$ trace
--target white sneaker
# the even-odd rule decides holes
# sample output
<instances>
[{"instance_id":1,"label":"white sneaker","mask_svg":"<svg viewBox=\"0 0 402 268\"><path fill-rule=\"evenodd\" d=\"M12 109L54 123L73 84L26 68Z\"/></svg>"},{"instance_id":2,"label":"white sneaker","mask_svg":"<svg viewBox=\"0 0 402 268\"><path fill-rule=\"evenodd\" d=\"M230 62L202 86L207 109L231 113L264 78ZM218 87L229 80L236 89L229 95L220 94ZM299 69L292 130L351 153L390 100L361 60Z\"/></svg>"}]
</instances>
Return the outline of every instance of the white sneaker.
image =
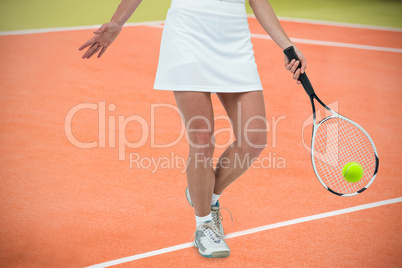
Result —
<instances>
[{"instance_id":1,"label":"white sneaker","mask_svg":"<svg viewBox=\"0 0 402 268\"><path fill-rule=\"evenodd\" d=\"M199 252L203 257L216 258L222 258L230 256L230 250L223 238L223 236L218 229L213 221L209 221L197 227L195 234L195 238L194 242L196 249L197 247Z\"/></svg>"},{"instance_id":2,"label":"white sneaker","mask_svg":"<svg viewBox=\"0 0 402 268\"><path fill-rule=\"evenodd\" d=\"M218 200L215 206L211 206L211 213L213 220L220 231L221 231L223 237L224 233L223 227L221 222L222 218L222 214L220 212L220 205ZM189 189L187 186L185 193L187 200L192 207L193 205L193 203L192 203L189 191Z\"/></svg>"}]
</instances>

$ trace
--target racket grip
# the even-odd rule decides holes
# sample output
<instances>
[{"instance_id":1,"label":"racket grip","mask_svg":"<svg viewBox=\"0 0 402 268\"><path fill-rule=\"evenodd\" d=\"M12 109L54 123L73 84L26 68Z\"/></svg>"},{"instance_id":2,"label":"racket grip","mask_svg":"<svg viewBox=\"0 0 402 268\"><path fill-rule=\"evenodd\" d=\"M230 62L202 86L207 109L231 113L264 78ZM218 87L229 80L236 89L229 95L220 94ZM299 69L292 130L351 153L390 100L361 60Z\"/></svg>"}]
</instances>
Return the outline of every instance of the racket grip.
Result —
<instances>
[{"instance_id":1,"label":"racket grip","mask_svg":"<svg viewBox=\"0 0 402 268\"><path fill-rule=\"evenodd\" d=\"M310 96L314 95L315 93L310 81L309 80L305 72L302 75L301 73L298 80L301 81L302 84L307 94ZM293 46L291 46L283 50L283 52L291 62L293 59L298 60L300 60L299 59L295 51ZM301 62L296 70L301 68Z\"/></svg>"}]
</instances>

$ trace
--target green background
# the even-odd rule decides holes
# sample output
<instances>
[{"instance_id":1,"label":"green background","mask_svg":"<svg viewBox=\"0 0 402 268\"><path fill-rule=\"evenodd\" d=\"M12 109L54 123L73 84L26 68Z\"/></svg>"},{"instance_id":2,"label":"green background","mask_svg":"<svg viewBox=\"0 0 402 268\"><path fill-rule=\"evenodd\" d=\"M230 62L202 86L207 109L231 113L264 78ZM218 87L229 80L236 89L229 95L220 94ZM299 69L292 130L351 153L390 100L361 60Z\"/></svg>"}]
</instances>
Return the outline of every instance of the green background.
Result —
<instances>
[{"instance_id":1,"label":"green background","mask_svg":"<svg viewBox=\"0 0 402 268\"><path fill-rule=\"evenodd\" d=\"M78 26L100 24L109 21L114 12L119 4L120 0L0 0L0 31L54 27ZM274 8L278 16L332 21L385 26L398 27L402 28L402 0L271 0L270 2ZM133 22L159 20L164 20L168 8L170 4L170 0L143 0L142 4L129 21ZM251 8L247 6L248 11L252 13Z\"/></svg>"}]
</instances>

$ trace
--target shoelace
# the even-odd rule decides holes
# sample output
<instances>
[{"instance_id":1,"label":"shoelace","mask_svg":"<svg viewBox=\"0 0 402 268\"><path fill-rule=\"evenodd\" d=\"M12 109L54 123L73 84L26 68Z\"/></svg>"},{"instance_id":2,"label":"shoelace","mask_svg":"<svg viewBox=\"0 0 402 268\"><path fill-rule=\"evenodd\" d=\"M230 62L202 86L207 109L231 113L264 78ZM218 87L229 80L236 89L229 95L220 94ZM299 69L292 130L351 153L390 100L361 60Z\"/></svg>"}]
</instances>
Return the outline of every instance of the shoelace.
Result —
<instances>
[{"instance_id":1,"label":"shoelace","mask_svg":"<svg viewBox=\"0 0 402 268\"><path fill-rule=\"evenodd\" d=\"M216 226L214 222L207 222L209 223L205 223L198 228L199 229L203 231L209 239L216 243L220 243L221 239L222 239L222 235ZM196 233L196 231L193 236L193 239Z\"/></svg>"},{"instance_id":2,"label":"shoelace","mask_svg":"<svg viewBox=\"0 0 402 268\"><path fill-rule=\"evenodd\" d=\"M201 229L207 236L211 240L216 243L219 243L221 240L221 234L219 230L217 228L214 222L209 222L211 223L206 223L200 226L199 229Z\"/></svg>"},{"instance_id":3,"label":"shoelace","mask_svg":"<svg viewBox=\"0 0 402 268\"><path fill-rule=\"evenodd\" d=\"M220 207L215 210L212 210L212 218L218 228L219 228L219 223L223 221L223 216L221 212L219 211L222 209L226 209L229 213L231 217L232 225L233 223L233 218L231 213L229 209L225 207Z\"/></svg>"}]
</instances>

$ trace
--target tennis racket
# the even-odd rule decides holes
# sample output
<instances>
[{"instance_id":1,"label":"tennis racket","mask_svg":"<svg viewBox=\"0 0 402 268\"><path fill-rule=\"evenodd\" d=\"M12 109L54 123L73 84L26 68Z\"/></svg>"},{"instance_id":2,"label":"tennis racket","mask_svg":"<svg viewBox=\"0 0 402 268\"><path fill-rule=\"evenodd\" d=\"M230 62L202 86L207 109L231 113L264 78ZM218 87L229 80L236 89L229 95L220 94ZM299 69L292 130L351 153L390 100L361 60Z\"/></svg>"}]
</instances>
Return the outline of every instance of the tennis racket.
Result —
<instances>
[{"instance_id":1,"label":"tennis racket","mask_svg":"<svg viewBox=\"0 0 402 268\"><path fill-rule=\"evenodd\" d=\"M363 192L372 184L378 171L379 163L379 158L374 143L366 131L356 123L332 110L318 98L305 72L298 77L310 99L313 112L313 129L311 145L311 158L314 171L318 179L325 188L332 193L341 196L353 196ZM353 183L345 180L342 173L343 166L351 162L358 162L363 168L363 177L358 181ZM332 114L323 119L318 123L316 121L316 113L314 99ZM290 61L294 59L299 60L293 47L285 48L284 53Z\"/></svg>"}]
</instances>

